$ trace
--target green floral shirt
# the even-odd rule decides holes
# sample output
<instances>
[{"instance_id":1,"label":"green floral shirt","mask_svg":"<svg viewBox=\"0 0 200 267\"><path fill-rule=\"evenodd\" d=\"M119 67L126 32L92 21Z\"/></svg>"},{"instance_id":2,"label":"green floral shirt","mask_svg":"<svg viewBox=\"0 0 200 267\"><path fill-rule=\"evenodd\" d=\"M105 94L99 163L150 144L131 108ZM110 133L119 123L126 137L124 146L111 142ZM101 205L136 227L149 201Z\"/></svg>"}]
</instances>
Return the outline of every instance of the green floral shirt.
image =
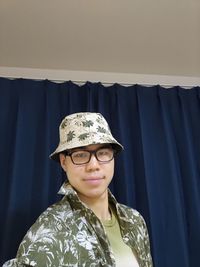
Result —
<instances>
[{"instance_id":1,"label":"green floral shirt","mask_svg":"<svg viewBox=\"0 0 200 267\"><path fill-rule=\"evenodd\" d=\"M51 206L47 210L42 213L26 234L20 245L15 259L10 260L4 263L3 267L23 267L27 266L50 267L98 267L102 266L111 267L115 266L115 260L107 237L101 222L92 211L85 206L79 199L77 194L69 184L64 183L59 193L65 194L62 200ZM135 251L140 267L153 267L150 251L149 237L145 223L141 215L135 210L117 202L109 190L109 202L115 210L118 218L123 240L129 246Z\"/></svg>"}]
</instances>

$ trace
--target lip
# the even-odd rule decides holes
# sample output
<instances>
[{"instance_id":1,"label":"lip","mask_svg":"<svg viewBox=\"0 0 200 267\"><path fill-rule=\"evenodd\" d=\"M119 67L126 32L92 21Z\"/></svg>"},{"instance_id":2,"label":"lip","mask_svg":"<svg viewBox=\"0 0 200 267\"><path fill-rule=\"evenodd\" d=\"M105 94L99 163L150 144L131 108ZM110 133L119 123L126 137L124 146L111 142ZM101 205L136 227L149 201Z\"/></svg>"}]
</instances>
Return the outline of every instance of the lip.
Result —
<instances>
[{"instance_id":1,"label":"lip","mask_svg":"<svg viewBox=\"0 0 200 267\"><path fill-rule=\"evenodd\" d=\"M103 179L104 181L104 178L100 177L90 177L88 178L83 179L83 181L89 184L93 185L97 185L101 183Z\"/></svg>"}]
</instances>

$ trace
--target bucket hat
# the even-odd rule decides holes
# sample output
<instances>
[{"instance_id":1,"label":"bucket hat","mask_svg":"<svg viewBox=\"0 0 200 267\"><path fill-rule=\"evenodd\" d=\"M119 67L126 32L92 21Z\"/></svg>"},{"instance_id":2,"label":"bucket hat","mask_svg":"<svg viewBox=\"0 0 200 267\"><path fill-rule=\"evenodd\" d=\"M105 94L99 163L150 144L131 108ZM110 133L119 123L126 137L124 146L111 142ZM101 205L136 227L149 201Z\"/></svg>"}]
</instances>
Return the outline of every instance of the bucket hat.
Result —
<instances>
[{"instance_id":1,"label":"bucket hat","mask_svg":"<svg viewBox=\"0 0 200 267\"><path fill-rule=\"evenodd\" d=\"M112 144L118 153L124 148L113 136L111 132L108 124L103 115L99 113L89 112L79 112L81 113L76 113L66 116L62 121L59 127L59 132L60 140L58 145L56 149L49 157L54 160L59 161L59 153L63 152L63 151L79 147L87 146L93 144Z\"/></svg>"}]
</instances>

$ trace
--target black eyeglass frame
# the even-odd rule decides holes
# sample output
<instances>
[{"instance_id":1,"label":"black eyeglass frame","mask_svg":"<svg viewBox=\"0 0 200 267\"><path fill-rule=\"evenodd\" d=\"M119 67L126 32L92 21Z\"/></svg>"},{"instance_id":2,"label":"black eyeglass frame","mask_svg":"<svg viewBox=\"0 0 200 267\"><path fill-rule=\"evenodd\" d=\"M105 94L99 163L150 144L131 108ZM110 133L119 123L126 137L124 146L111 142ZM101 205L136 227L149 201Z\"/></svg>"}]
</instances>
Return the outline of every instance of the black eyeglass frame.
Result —
<instances>
[{"instance_id":1,"label":"black eyeglass frame","mask_svg":"<svg viewBox=\"0 0 200 267\"><path fill-rule=\"evenodd\" d=\"M97 148L99 149L93 150L89 150L82 148L75 150L67 150L60 152L62 153L66 156L69 156L70 157L73 164L78 165L83 165L89 163L91 159L92 155L94 155L97 160L98 161L102 163L106 163L112 161L114 157L117 153L117 152L113 147L112 145L108 146L105 146ZM90 154L88 161L83 163L76 163L73 161L72 154L78 152L78 151L82 151L89 152ZM102 149L105 149L108 148L112 150L113 154L112 158L108 160L104 161L99 160L97 156L97 152Z\"/></svg>"}]
</instances>

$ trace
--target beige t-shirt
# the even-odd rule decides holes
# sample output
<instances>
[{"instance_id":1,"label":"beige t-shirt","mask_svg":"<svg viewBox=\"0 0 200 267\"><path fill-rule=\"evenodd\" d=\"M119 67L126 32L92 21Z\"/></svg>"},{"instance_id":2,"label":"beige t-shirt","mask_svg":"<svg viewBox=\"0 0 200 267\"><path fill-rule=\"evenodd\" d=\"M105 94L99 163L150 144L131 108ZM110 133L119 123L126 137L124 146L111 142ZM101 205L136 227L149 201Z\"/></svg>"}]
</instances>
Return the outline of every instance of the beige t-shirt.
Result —
<instances>
[{"instance_id":1,"label":"beige t-shirt","mask_svg":"<svg viewBox=\"0 0 200 267\"><path fill-rule=\"evenodd\" d=\"M129 246L124 243L122 238L119 225L117 220L113 212L112 213L112 217L110 220L106 220L102 222L106 232L112 248L115 257L116 263L116 267L139 267L138 261L137 260L132 250Z\"/></svg>"}]
</instances>

